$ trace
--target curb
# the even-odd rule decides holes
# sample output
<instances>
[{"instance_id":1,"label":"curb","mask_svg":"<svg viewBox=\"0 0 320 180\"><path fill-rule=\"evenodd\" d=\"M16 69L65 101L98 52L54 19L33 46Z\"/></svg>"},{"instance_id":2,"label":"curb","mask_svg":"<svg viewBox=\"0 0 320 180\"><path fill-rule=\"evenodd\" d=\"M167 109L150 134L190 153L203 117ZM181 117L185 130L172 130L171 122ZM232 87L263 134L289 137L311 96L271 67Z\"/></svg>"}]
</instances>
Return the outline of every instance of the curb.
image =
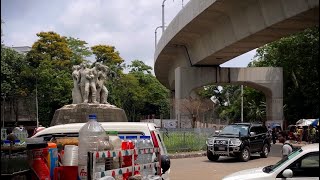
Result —
<instances>
[{"instance_id":1,"label":"curb","mask_svg":"<svg viewBox=\"0 0 320 180\"><path fill-rule=\"evenodd\" d=\"M205 156L206 156L206 152L205 151L203 152L197 152L191 153L193 152L185 153L169 154L169 158L172 159L188 158L198 157Z\"/></svg>"}]
</instances>

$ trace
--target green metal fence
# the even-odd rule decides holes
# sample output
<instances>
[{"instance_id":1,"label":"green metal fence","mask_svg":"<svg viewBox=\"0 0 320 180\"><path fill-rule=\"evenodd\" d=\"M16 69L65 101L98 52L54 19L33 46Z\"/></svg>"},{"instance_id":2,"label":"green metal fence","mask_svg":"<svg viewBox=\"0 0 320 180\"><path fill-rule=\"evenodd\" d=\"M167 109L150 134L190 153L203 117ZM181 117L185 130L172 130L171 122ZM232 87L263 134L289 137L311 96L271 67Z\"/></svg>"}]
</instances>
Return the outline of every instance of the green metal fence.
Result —
<instances>
[{"instance_id":1,"label":"green metal fence","mask_svg":"<svg viewBox=\"0 0 320 180\"><path fill-rule=\"evenodd\" d=\"M161 129L160 132L162 133L162 137L168 152L170 153L195 151L206 150L206 145L205 143L207 138L211 136L216 132L213 128L192 128L190 129Z\"/></svg>"}]
</instances>

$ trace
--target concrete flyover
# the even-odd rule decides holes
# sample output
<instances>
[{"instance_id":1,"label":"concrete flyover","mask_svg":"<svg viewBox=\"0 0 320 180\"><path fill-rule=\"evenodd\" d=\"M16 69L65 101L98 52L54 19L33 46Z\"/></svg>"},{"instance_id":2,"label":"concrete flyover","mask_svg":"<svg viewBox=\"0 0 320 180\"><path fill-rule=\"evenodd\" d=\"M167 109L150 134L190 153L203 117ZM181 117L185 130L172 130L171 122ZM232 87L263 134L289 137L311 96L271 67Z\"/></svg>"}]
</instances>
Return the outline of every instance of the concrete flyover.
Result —
<instances>
[{"instance_id":1,"label":"concrete flyover","mask_svg":"<svg viewBox=\"0 0 320 180\"><path fill-rule=\"evenodd\" d=\"M166 29L158 43L155 52L155 64L154 68L156 77L161 83L174 92L177 99L185 98L189 95L177 91L181 91L181 87L187 87L193 89L197 88L198 84L195 81L193 85L190 81L181 82L177 82L184 78L177 78L182 75L189 76L185 73L188 72L192 76L200 75L195 72L204 70L209 72L220 71L225 71L219 65L231 59L251 50L278 39L314 26L319 25L319 0L209 0L191 0L179 13L172 21ZM262 85L267 99L267 120L283 120L282 103L282 78L282 70L276 69L276 74L265 73L264 79L270 81L268 86ZM239 81L231 81L227 83L245 84L255 88L260 87L259 82L250 81L250 79L239 79ZM258 76L261 72L256 70L247 70L253 76ZM239 69L237 70L231 70L232 74L238 72L243 72ZM212 80L217 78L214 72ZM275 77L274 82L268 76ZM216 80L207 83L219 83ZM202 73L198 78L201 80ZM178 111L176 116L179 120ZM276 111L274 107L280 108ZM187 72L182 69L189 69ZM278 91L281 91L280 98ZM266 94L267 90L271 93ZM273 87L276 83L277 87ZM276 97L272 95L277 94Z\"/></svg>"}]
</instances>

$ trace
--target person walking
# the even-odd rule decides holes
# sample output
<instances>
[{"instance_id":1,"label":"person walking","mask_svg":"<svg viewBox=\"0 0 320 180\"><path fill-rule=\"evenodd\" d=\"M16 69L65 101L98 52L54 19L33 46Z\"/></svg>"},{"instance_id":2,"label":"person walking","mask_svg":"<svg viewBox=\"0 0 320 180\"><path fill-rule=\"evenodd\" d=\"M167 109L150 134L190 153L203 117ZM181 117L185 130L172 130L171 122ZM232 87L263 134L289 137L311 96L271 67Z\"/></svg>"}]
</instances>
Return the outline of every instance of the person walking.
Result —
<instances>
[{"instance_id":1,"label":"person walking","mask_svg":"<svg viewBox=\"0 0 320 180\"><path fill-rule=\"evenodd\" d=\"M298 135L298 144L300 144L301 143L303 138L303 132L304 134L303 129L303 127L301 126L299 126L297 131Z\"/></svg>"},{"instance_id":2,"label":"person walking","mask_svg":"<svg viewBox=\"0 0 320 180\"><path fill-rule=\"evenodd\" d=\"M272 139L274 145L276 142L276 131L274 127L272 130Z\"/></svg>"},{"instance_id":3,"label":"person walking","mask_svg":"<svg viewBox=\"0 0 320 180\"><path fill-rule=\"evenodd\" d=\"M282 143L283 143L282 149L281 154L282 152L282 158L286 158L293 150L293 147L288 140L284 139L286 138L281 136L279 139L279 142Z\"/></svg>"},{"instance_id":4,"label":"person walking","mask_svg":"<svg viewBox=\"0 0 320 180\"><path fill-rule=\"evenodd\" d=\"M307 132L307 140L309 144L310 144L314 142L314 137L315 139L316 132L315 128L311 125L309 125Z\"/></svg>"}]
</instances>

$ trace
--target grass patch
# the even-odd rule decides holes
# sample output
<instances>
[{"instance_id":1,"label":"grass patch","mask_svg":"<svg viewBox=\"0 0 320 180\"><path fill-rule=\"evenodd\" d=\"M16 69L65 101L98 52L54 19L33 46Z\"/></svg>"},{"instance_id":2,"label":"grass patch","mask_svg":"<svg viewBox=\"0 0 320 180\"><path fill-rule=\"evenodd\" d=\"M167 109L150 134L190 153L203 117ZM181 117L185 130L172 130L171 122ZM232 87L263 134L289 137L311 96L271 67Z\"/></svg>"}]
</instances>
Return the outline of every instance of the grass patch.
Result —
<instances>
[{"instance_id":1,"label":"grass patch","mask_svg":"<svg viewBox=\"0 0 320 180\"><path fill-rule=\"evenodd\" d=\"M163 135L163 137L164 143L169 153L182 152L187 152L194 151L205 150L206 148L206 144L205 144L207 136L203 135L193 132L169 132L167 136L165 135Z\"/></svg>"}]
</instances>

